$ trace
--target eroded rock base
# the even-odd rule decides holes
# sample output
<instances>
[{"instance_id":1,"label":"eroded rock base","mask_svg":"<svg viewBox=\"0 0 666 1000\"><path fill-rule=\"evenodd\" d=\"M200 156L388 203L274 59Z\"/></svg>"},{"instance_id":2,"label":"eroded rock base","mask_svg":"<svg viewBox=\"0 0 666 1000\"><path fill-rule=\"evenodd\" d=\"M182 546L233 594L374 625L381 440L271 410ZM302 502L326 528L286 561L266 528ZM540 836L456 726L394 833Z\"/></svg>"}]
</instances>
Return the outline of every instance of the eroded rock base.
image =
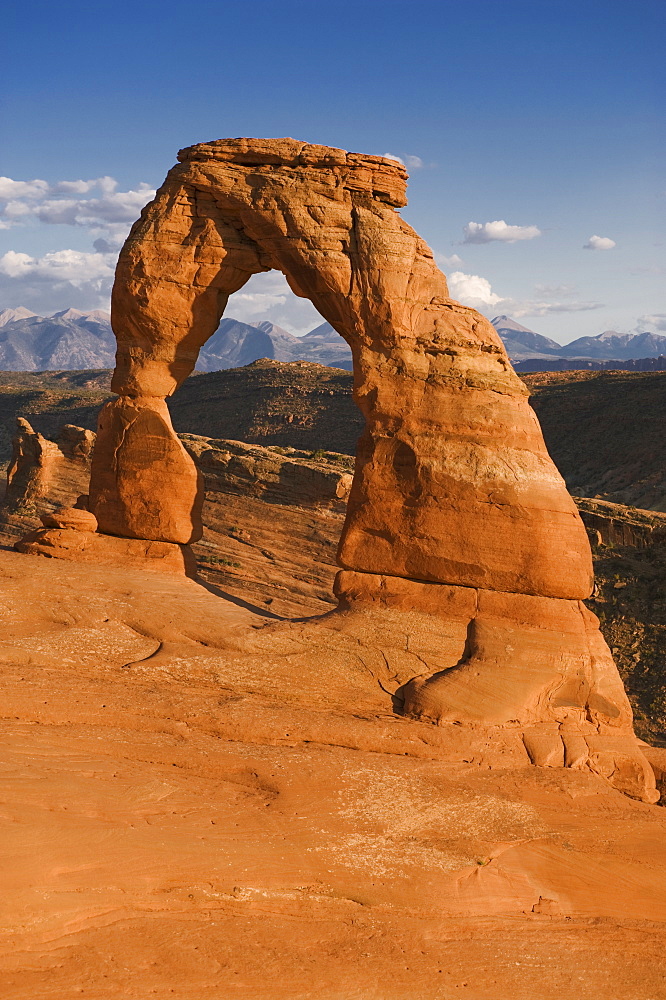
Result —
<instances>
[{"instance_id":1,"label":"eroded rock base","mask_svg":"<svg viewBox=\"0 0 666 1000\"><path fill-rule=\"evenodd\" d=\"M137 569L154 572L162 572L195 578L197 574L196 560L189 546L160 541L118 537L90 531L80 531L73 528L56 528L44 527L30 532L14 545L16 551L27 554L113 567Z\"/></svg>"},{"instance_id":2,"label":"eroded rock base","mask_svg":"<svg viewBox=\"0 0 666 1000\"><path fill-rule=\"evenodd\" d=\"M396 691L405 715L439 724L454 723L477 726L522 728L525 746L533 763L543 766L566 766L600 773L623 792L649 802L658 800L653 771L639 749L633 730L631 708L612 657L598 626L598 619L582 602L425 583L392 577L343 571L336 577L335 590L343 610L350 612L362 610L404 612L407 631L410 611L432 616L430 649L422 660L423 670Z\"/></svg>"}]
</instances>

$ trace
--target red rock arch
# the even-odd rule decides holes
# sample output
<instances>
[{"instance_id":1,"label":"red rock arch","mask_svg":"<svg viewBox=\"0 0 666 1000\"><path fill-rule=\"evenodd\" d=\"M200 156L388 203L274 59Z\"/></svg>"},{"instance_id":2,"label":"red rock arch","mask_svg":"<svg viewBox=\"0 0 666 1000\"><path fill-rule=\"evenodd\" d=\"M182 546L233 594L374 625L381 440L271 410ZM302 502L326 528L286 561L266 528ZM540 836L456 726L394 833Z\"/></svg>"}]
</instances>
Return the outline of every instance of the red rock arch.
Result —
<instances>
[{"instance_id":1,"label":"red rock arch","mask_svg":"<svg viewBox=\"0 0 666 1000\"><path fill-rule=\"evenodd\" d=\"M354 396L366 419L339 557L347 570L560 598L586 598L593 582L589 546L578 512L548 454L525 388L512 369L498 335L486 318L452 300L430 249L395 210L405 204L406 172L397 162L289 140L238 139L201 144L182 151L153 202L145 208L120 254L113 294L112 321L119 345L113 388L120 398L103 413L91 487L92 504L102 532L184 543L199 532L196 475L171 431L164 401L193 370L199 349L216 329L229 296L256 273L274 268L283 272L295 294L307 297L350 345L354 360Z\"/></svg>"}]
</instances>

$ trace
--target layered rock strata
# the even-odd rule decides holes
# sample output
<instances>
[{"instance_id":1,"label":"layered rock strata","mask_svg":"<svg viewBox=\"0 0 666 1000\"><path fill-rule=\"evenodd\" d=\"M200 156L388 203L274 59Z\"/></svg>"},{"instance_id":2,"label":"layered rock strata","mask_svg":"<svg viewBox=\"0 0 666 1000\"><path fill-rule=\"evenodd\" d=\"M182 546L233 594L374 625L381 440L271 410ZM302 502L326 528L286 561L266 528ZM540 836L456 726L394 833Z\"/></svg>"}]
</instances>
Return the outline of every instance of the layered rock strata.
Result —
<instances>
[{"instance_id":1,"label":"layered rock strata","mask_svg":"<svg viewBox=\"0 0 666 1000\"><path fill-rule=\"evenodd\" d=\"M215 331L229 297L254 274L272 269L282 270L295 294L308 298L351 346L354 363L354 397L365 419L339 552L339 564L363 583L361 589L379 597L383 580L409 580L407 609L430 612L424 588L463 593L463 604L472 598L458 661L431 675L434 664L425 662L425 677L404 688L404 710L421 718L522 726L544 724L570 727L588 747L568 754L573 766L596 766L585 735L589 726L610 746L618 733L633 747L630 711L596 626L582 615L578 602L592 592L590 545L574 504L548 454L524 386L513 371L499 336L486 318L452 300L430 249L396 211L405 204L406 173L398 162L290 140L235 139L206 143L186 149L133 229L121 253L113 292L112 321L119 345L112 387L119 397L102 410L90 486L91 508L103 533L180 544L200 536L200 488L195 467L173 432L164 401L193 370L199 349ZM342 577L337 586L342 600L359 611L365 607ZM652 800L655 794L645 772L633 792ZM623 767L603 766L622 785ZM442 615L435 615L432 629L442 630ZM559 748L545 757L559 760Z\"/></svg>"}]
</instances>

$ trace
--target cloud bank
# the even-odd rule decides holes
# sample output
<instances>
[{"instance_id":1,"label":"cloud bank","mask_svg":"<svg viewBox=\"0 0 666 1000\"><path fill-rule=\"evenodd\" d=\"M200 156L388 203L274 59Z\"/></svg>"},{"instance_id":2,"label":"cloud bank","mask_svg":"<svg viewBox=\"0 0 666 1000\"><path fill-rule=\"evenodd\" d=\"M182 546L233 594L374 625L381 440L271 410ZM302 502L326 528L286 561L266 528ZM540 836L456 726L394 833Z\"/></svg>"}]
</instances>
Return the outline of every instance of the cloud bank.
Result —
<instances>
[{"instance_id":1,"label":"cloud bank","mask_svg":"<svg viewBox=\"0 0 666 1000\"><path fill-rule=\"evenodd\" d=\"M542 316L554 313L570 313L594 310L603 307L603 303L588 301L561 301L557 299L550 301L545 298L520 300L502 296L494 292L489 281L481 276L455 271L447 277L451 296L463 304L474 308L487 315L495 315L499 310L516 318L528 316ZM559 291L564 294L569 294L570 290L564 285L548 291Z\"/></svg>"},{"instance_id":2,"label":"cloud bank","mask_svg":"<svg viewBox=\"0 0 666 1000\"><path fill-rule=\"evenodd\" d=\"M105 176L91 180L61 181L52 185L43 180L17 181L7 177L0 177L0 219L5 223L5 228L37 221L49 225L68 225L85 227L96 230L109 230L110 235L115 236L119 231L117 227L122 227L123 231L137 218L143 206L155 196L155 189L144 183L129 191L117 191L118 183L113 177ZM97 192L97 196L90 196L92 192Z\"/></svg>"},{"instance_id":3,"label":"cloud bank","mask_svg":"<svg viewBox=\"0 0 666 1000\"><path fill-rule=\"evenodd\" d=\"M400 163L408 169L413 170L424 168L424 162L421 157L414 155L407 155L403 157L390 153L384 153L382 157L394 160Z\"/></svg>"},{"instance_id":4,"label":"cloud bank","mask_svg":"<svg viewBox=\"0 0 666 1000\"><path fill-rule=\"evenodd\" d=\"M113 177L105 176L89 180L65 180L52 184L40 179L22 181L0 176L0 229L7 230L30 227L64 225L86 230L90 236L93 249L89 252L70 249L62 249L36 257L10 249L0 258L0 304L12 306L26 305L38 312L48 312L71 305L83 309L108 307L117 254L132 224L145 204L155 196L155 189L144 183L127 191L119 191L117 182Z\"/></svg>"},{"instance_id":5,"label":"cloud bank","mask_svg":"<svg viewBox=\"0 0 666 1000\"><path fill-rule=\"evenodd\" d=\"M637 325L637 330L642 330L647 326L653 327L658 331L666 331L666 314L651 314L639 317Z\"/></svg>"},{"instance_id":6,"label":"cloud bank","mask_svg":"<svg viewBox=\"0 0 666 1000\"><path fill-rule=\"evenodd\" d=\"M114 277L116 254L103 254L65 249L49 253L39 258L14 251L7 251L0 259L0 303L14 307L24 305L41 314L47 314L70 305L82 309L100 308L108 310L110 293Z\"/></svg>"}]
</instances>

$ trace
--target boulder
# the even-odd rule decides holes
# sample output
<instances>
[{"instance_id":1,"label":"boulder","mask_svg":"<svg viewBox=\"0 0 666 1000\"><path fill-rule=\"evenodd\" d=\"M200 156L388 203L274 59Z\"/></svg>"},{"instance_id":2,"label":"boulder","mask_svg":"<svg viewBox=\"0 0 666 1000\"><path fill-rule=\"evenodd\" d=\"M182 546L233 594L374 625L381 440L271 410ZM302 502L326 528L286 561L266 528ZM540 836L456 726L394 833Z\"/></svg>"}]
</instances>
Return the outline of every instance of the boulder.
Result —
<instances>
[{"instance_id":1,"label":"boulder","mask_svg":"<svg viewBox=\"0 0 666 1000\"><path fill-rule=\"evenodd\" d=\"M54 528L72 529L85 532L95 532L97 529L97 520L93 514L86 510L75 507L68 507L66 508L60 508L53 512L40 515L40 520L45 527Z\"/></svg>"}]
</instances>

